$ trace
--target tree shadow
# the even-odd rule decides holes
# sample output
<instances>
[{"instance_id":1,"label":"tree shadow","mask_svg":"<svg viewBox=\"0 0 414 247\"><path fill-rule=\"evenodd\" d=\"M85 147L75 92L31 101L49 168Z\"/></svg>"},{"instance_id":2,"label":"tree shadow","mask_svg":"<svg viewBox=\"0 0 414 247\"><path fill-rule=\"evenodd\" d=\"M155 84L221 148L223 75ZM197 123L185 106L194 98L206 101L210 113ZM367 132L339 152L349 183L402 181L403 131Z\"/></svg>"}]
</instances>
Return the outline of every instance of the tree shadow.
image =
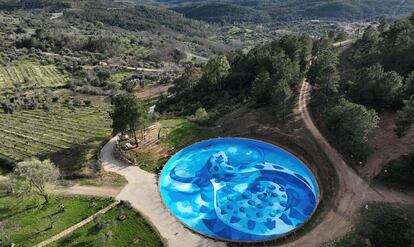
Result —
<instances>
[{"instance_id":1,"label":"tree shadow","mask_svg":"<svg viewBox=\"0 0 414 247\"><path fill-rule=\"evenodd\" d=\"M100 231L99 227L96 225L92 226L94 227L89 228L87 235L88 236L97 235Z\"/></svg>"},{"instance_id":2,"label":"tree shadow","mask_svg":"<svg viewBox=\"0 0 414 247\"><path fill-rule=\"evenodd\" d=\"M73 232L71 235L58 241L58 246L71 246L69 245L75 241L73 240L75 240L81 236L81 234L76 232ZM85 246L87 245L83 245L81 246Z\"/></svg>"}]
</instances>

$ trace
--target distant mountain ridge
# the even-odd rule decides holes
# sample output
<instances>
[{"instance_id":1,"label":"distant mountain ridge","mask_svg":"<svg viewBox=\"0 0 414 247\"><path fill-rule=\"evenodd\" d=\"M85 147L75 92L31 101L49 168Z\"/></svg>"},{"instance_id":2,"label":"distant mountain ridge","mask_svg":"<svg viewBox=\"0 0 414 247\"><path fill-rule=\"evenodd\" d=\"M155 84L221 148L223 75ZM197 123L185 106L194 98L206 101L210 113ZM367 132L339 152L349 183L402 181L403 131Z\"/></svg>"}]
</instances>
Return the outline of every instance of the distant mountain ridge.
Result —
<instances>
[{"instance_id":1,"label":"distant mountain ridge","mask_svg":"<svg viewBox=\"0 0 414 247\"><path fill-rule=\"evenodd\" d=\"M255 21L259 22L268 21L285 21L301 19L323 19L346 20L364 20L382 17L395 17L407 15L414 11L414 0L315 0L229 0L213 1L191 0L155 0L157 2L184 14L185 16L196 19L214 22L243 21Z\"/></svg>"}]
</instances>

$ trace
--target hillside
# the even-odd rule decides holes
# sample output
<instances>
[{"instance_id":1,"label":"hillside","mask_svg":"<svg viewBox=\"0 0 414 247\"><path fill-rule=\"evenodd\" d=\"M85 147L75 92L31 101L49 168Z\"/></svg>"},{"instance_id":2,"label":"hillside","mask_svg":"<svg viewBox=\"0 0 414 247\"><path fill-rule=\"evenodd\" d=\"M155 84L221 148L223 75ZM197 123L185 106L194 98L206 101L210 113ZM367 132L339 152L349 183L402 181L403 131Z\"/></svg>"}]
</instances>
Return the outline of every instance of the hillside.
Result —
<instances>
[{"instance_id":1,"label":"hillside","mask_svg":"<svg viewBox=\"0 0 414 247\"><path fill-rule=\"evenodd\" d=\"M89 167L94 156L102 141L110 135L108 114L110 97L117 94L141 90L149 84L167 83L179 74L185 63L204 61L205 57L228 50L228 46L207 38L215 35L215 30L203 22L186 18L180 14L162 7L145 4L135 4L128 2L92 0L76 1L56 0L26 1L10 0L0 0L0 105L2 109L0 116L2 128L1 136L4 141L0 146L0 165L9 168L10 164L34 156L59 160L58 165L71 175L75 171L86 175L92 170L78 168ZM67 159L76 153L79 160Z\"/></svg>"},{"instance_id":2,"label":"hillside","mask_svg":"<svg viewBox=\"0 0 414 247\"><path fill-rule=\"evenodd\" d=\"M323 19L346 20L363 20L381 17L382 16L394 17L407 15L414 10L414 1L410 0L391 0L387 1L373 0L332 0L328 1L314 0L307 1L295 0L281 1L283 0L268 0L264 1L254 0L239 1L235 0L230 0L220 1L221 9L217 13L217 1L213 1L209 2L196 0L158 0L158 2L166 5L182 13L188 17L197 19L217 22L230 21L252 21L254 15L258 16L257 22L262 22L269 17L274 21L283 21L303 19Z\"/></svg>"},{"instance_id":3,"label":"hillside","mask_svg":"<svg viewBox=\"0 0 414 247\"><path fill-rule=\"evenodd\" d=\"M195 5L180 7L173 8L174 10L183 14L187 17L200 20L211 22L242 22L246 21L251 22L268 22L271 20L270 15L263 11L253 9L231 4L217 3L210 3L212 4L200 5L201 6Z\"/></svg>"}]
</instances>

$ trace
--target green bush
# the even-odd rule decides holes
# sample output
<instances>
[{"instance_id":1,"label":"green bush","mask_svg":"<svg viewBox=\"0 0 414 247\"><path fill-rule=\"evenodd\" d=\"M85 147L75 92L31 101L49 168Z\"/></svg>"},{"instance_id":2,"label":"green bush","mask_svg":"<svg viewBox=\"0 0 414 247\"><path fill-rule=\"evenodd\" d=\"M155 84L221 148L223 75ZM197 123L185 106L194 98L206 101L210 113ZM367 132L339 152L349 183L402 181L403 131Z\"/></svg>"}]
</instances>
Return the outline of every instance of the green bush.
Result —
<instances>
[{"instance_id":1,"label":"green bush","mask_svg":"<svg viewBox=\"0 0 414 247\"><path fill-rule=\"evenodd\" d=\"M404 213L402 210L387 204L369 204L367 209L363 207L359 226L358 224L357 230L361 236L370 240L373 246L382 247L409 246L411 241L409 240L408 235L411 226L405 218Z\"/></svg>"},{"instance_id":2,"label":"green bush","mask_svg":"<svg viewBox=\"0 0 414 247\"><path fill-rule=\"evenodd\" d=\"M387 187L391 187L404 190L414 190L414 153L410 155L405 155L388 163L382 170L381 172L375 179L379 182L386 185Z\"/></svg>"},{"instance_id":3,"label":"green bush","mask_svg":"<svg viewBox=\"0 0 414 247\"><path fill-rule=\"evenodd\" d=\"M197 122L204 122L208 120L209 119L209 115L205 109L201 107L197 109L195 113L194 117Z\"/></svg>"},{"instance_id":4,"label":"green bush","mask_svg":"<svg viewBox=\"0 0 414 247\"><path fill-rule=\"evenodd\" d=\"M344 151L355 155L364 159L369 152L368 142L374 130L378 127L379 118L375 110L368 110L365 106L353 103L347 100L342 98L337 105L326 111L325 118L326 124L337 145Z\"/></svg>"},{"instance_id":5,"label":"green bush","mask_svg":"<svg viewBox=\"0 0 414 247\"><path fill-rule=\"evenodd\" d=\"M335 242L335 247L359 247L364 246L387 247L408 247L413 245L414 229L412 226L413 212L412 208L403 206L385 203L371 203L365 205L361 210L358 221L356 224L355 230L349 233L337 242Z\"/></svg>"}]
</instances>

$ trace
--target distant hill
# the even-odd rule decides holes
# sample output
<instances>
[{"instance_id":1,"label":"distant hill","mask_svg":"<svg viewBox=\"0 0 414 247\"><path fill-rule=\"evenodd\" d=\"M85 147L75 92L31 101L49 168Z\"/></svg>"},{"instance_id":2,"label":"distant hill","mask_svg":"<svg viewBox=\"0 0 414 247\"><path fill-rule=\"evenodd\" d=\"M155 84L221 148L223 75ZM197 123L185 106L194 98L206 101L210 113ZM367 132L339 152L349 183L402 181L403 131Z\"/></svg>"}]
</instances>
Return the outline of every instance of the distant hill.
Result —
<instances>
[{"instance_id":1,"label":"distant hill","mask_svg":"<svg viewBox=\"0 0 414 247\"><path fill-rule=\"evenodd\" d=\"M213 3L209 4L201 5L196 5L172 8L172 9L185 15L186 17L205 21L214 22L241 22L245 21L252 22L267 22L271 21L270 15L264 11L251 9L246 7L231 4L219 3Z\"/></svg>"},{"instance_id":2,"label":"distant hill","mask_svg":"<svg viewBox=\"0 0 414 247\"><path fill-rule=\"evenodd\" d=\"M191 18L215 22L232 21L255 21L260 22L273 20L274 21L284 21L302 19L323 19L346 20L365 20L384 16L391 17L395 17L407 15L414 11L414 0L315 0L230 0L212 1L190 0L156 0L157 2L165 5Z\"/></svg>"},{"instance_id":3,"label":"distant hill","mask_svg":"<svg viewBox=\"0 0 414 247\"><path fill-rule=\"evenodd\" d=\"M133 0L78 0L74 1L68 0L0 0L0 10L17 10L46 9L50 11L65 11L65 18L69 18L91 22L100 22L110 26L114 26L133 31L140 31L147 30L158 31L168 29L192 36L197 35L203 37L210 34L205 23L186 18L174 11L165 8L161 6L151 5L150 1L144 0L135 1Z\"/></svg>"}]
</instances>

